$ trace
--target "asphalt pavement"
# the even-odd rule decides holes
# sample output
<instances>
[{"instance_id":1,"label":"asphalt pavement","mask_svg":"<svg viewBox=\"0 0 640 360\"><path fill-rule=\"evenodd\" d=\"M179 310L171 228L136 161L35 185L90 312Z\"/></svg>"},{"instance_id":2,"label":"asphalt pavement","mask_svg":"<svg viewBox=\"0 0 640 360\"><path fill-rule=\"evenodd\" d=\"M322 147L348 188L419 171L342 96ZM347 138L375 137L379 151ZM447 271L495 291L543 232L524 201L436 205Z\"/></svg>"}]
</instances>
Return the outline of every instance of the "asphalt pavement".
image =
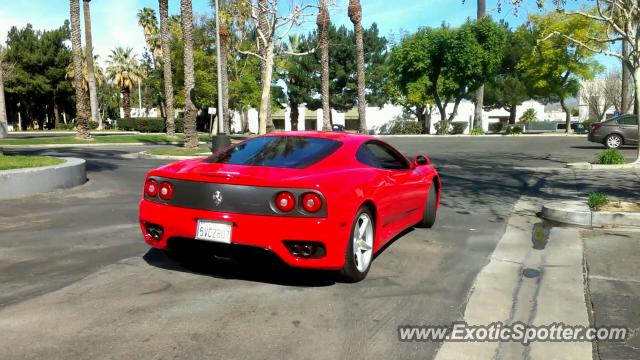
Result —
<instances>
[{"instance_id":1,"label":"asphalt pavement","mask_svg":"<svg viewBox=\"0 0 640 360\"><path fill-rule=\"evenodd\" d=\"M538 168L559 168L566 162L591 160L601 148L581 137L501 137L397 138L385 139L410 156L425 152L441 172L443 183L442 205L435 228L408 230L377 256L367 280L356 284L339 283L328 273L288 269L267 255L247 262L231 263L214 259L186 266L178 264L143 243L137 221L137 208L145 172L167 161L132 159L126 155L143 150L140 146L14 150L5 151L87 158L88 183L77 188L11 201L0 201L0 332L4 333L0 348L3 358L194 358L293 358L432 359L441 344L428 342L408 343L398 341L398 325L445 325L462 318L472 284L502 236L514 205L522 195L540 198L566 197L564 190L575 190L575 182L552 177ZM632 158L637 150L624 149L625 156Z\"/></svg>"}]
</instances>

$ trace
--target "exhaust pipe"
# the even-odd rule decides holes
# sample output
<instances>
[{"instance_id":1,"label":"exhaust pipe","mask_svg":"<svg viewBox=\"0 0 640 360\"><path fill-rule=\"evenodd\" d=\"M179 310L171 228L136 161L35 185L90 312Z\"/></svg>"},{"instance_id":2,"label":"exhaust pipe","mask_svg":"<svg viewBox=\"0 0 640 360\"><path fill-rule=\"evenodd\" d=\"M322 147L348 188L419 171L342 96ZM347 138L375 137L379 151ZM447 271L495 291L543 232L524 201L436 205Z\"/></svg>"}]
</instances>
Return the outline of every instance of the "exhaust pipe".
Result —
<instances>
[{"instance_id":1,"label":"exhaust pipe","mask_svg":"<svg viewBox=\"0 0 640 360\"><path fill-rule=\"evenodd\" d=\"M146 231L149 236L153 239L157 241L161 240L163 234L163 230L162 227L156 225L150 224L149 223L146 227Z\"/></svg>"}]
</instances>

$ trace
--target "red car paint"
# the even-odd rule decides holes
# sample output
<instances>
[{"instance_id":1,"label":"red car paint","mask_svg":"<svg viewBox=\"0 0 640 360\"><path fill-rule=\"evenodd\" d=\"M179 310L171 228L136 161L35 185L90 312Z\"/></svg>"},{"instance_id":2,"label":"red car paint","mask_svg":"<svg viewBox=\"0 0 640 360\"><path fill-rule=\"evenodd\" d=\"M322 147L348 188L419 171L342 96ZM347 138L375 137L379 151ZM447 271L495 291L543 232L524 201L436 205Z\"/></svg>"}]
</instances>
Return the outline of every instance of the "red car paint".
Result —
<instances>
[{"instance_id":1,"label":"red car paint","mask_svg":"<svg viewBox=\"0 0 640 360\"><path fill-rule=\"evenodd\" d=\"M269 134L264 136L310 137L332 139L343 143L338 149L326 158L305 168L283 168L206 163L201 159L179 161L151 171L146 176L197 182L295 189L311 189L325 196L326 217L299 216L255 215L238 212L222 212L173 206L146 199L144 195L140 202L139 219L145 242L158 249L167 249L167 242L169 238L194 239L198 219L223 221L233 223L231 245L238 244L260 247L274 253L290 266L320 269L341 269L345 263L345 253L355 215L359 208L366 203L374 208L375 226L374 252L378 251L396 235L419 222L422 218L430 187L436 185L439 206L442 186L437 171L430 165L411 164L411 170L386 170L363 164L356 157L356 153L363 144L374 141L390 146L379 139L371 136L328 132L289 132ZM284 245L284 241L311 241L324 244L327 253L322 258L304 258L293 256ZM149 223L163 226L162 236L156 240L147 234L145 227ZM178 192L177 186L173 191Z\"/></svg>"}]
</instances>

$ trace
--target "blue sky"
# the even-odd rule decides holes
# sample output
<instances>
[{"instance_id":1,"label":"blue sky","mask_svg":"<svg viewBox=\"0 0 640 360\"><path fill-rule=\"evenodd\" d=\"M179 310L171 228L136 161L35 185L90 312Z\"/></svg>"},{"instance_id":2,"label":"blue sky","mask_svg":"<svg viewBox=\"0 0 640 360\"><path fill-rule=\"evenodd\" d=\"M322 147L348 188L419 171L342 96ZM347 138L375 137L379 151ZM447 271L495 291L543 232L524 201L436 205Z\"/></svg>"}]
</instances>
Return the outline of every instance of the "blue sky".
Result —
<instances>
[{"instance_id":1,"label":"blue sky","mask_svg":"<svg viewBox=\"0 0 640 360\"><path fill-rule=\"evenodd\" d=\"M376 21L383 35L398 34L401 30L413 31L420 27L440 25L443 21L455 26L460 24L470 17L476 17L475 0L469 0L464 4L459 0L361 0L363 8L363 21L366 27ZM141 29L137 23L136 12L143 7L150 7L157 10L158 0L92 0L91 5L92 9L93 39L95 52L101 56L101 61L105 60L111 49L117 46L133 47L136 53L141 54L144 50L144 37ZM36 29L50 29L60 26L69 15L69 0L4 0L0 12L0 41L4 43L7 31L14 25L22 27L31 22ZM538 12L532 0L515 15L512 7L505 6L500 14L496 10L496 0L487 0L487 11L496 19L504 19L514 26L523 22L528 12ZM331 10L332 22L338 25L351 24L347 15L347 0L334 0L335 5ZM193 0L194 13L212 12L209 0ZM179 13L179 0L169 0L170 14ZM305 32L311 30L315 26L312 22L303 25L298 31ZM611 60L602 56L602 63L611 64ZM280 0L285 4L290 4L293 0ZM502 0L509 3L511 0Z\"/></svg>"}]
</instances>

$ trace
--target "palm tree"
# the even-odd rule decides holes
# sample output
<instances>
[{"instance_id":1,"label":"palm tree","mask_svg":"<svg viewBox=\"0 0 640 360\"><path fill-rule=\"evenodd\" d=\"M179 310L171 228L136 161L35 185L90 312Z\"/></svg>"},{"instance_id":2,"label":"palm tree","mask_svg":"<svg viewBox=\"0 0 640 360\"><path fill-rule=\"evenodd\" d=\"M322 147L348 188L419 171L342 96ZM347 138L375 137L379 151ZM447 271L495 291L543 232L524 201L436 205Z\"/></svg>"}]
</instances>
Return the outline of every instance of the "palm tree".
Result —
<instances>
[{"instance_id":1,"label":"palm tree","mask_svg":"<svg viewBox=\"0 0 640 360\"><path fill-rule=\"evenodd\" d=\"M363 30L362 27L362 7L359 0L349 0L348 14L350 19L354 26L354 30L356 43L356 63L357 75L358 97L359 130L360 133L367 133L366 114L366 101L365 92L366 84L365 79L364 56Z\"/></svg>"},{"instance_id":2,"label":"palm tree","mask_svg":"<svg viewBox=\"0 0 640 360\"><path fill-rule=\"evenodd\" d=\"M83 56L82 61L83 65L82 76L82 87L86 94L89 92L89 84L88 65L86 59L86 51L87 50L83 49ZM94 67L94 74L96 85L100 86L104 81L104 74L101 67L99 65ZM66 71L65 78L73 81L75 76L75 69L72 63L67 66ZM93 55L93 60L94 64L98 63L99 59L99 55L95 54L97 55Z\"/></svg>"},{"instance_id":3,"label":"palm tree","mask_svg":"<svg viewBox=\"0 0 640 360\"><path fill-rule=\"evenodd\" d=\"M7 117L5 100L4 89L4 84L3 80L4 70L2 63L3 49L0 45L0 138L6 137L7 133Z\"/></svg>"},{"instance_id":4,"label":"palm tree","mask_svg":"<svg viewBox=\"0 0 640 360\"><path fill-rule=\"evenodd\" d=\"M484 83L476 90L476 96L473 128L482 128L483 126L482 116L483 114L484 90ZM486 0L477 0L477 18L478 20L486 17Z\"/></svg>"},{"instance_id":5,"label":"palm tree","mask_svg":"<svg viewBox=\"0 0 640 360\"><path fill-rule=\"evenodd\" d=\"M89 110L86 105L87 103L85 92L82 87L82 77L74 77L74 84L76 99L76 124L77 132L76 137L82 139L90 139L91 137L89 130L88 121L91 115ZM75 73L82 73L82 45L80 19L80 8L78 0L70 0L71 37L74 69Z\"/></svg>"},{"instance_id":6,"label":"palm tree","mask_svg":"<svg viewBox=\"0 0 640 360\"><path fill-rule=\"evenodd\" d=\"M98 124L98 129L102 129L102 121L100 117L98 106L97 91L96 80L94 70L94 62L92 40L92 33L90 9L90 0L83 0L83 8L85 31L85 38L87 57L86 56L89 89L89 93L91 116L92 121Z\"/></svg>"},{"instance_id":7,"label":"palm tree","mask_svg":"<svg viewBox=\"0 0 640 360\"><path fill-rule=\"evenodd\" d=\"M124 112L124 117L128 119L131 115L131 93L134 83L139 83L142 81L143 75L135 55L132 55L132 49L130 48L125 49L121 47L116 47L109 56L106 71L107 75L120 89L122 97L122 105Z\"/></svg>"},{"instance_id":8,"label":"palm tree","mask_svg":"<svg viewBox=\"0 0 640 360\"><path fill-rule=\"evenodd\" d=\"M154 10L150 8L146 7L138 11L137 15L138 19L138 23L143 29L146 44L153 57L154 65L158 63L157 62L162 56L163 52L158 26L158 21Z\"/></svg>"},{"instance_id":9,"label":"palm tree","mask_svg":"<svg viewBox=\"0 0 640 360\"><path fill-rule=\"evenodd\" d=\"M168 0L159 0L160 27L161 29L161 44L162 54L168 54L162 57L163 73L165 100L166 132L167 136L175 136L175 125L174 94L171 64L171 59L169 45L169 29L168 6Z\"/></svg>"},{"instance_id":10,"label":"palm tree","mask_svg":"<svg viewBox=\"0 0 640 360\"><path fill-rule=\"evenodd\" d=\"M322 95L323 123L322 129L325 131L331 130L331 112L329 100L329 51L328 34L330 23L330 18L328 10L327 0L320 0L320 7L316 22L318 28L319 38L319 48L321 56L321 67Z\"/></svg>"},{"instance_id":11,"label":"palm tree","mask_svg":"<svg viewBox=\"0 0 640 360\"><path fill-rule=\"evenodd\" d=\"M181 18L183 34L184 50L184 85L185 97L184 120L184 146L187 148L194 148L198 146L198 140L196 124L196 115L197 110L193 102L195 83L193 48L193 32L194 28L192 8L192 4L191 0L181 0Z\"/></svg>"}]
</instances>

